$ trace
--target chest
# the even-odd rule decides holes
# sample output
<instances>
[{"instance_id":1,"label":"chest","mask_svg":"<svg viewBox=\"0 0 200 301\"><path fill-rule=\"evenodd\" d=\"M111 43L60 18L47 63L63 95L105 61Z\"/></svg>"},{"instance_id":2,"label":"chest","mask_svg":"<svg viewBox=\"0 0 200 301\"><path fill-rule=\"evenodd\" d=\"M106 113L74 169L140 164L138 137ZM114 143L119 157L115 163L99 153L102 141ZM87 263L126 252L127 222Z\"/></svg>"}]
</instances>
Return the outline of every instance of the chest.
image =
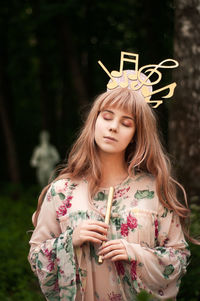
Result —
<instances>
[{"instance_id":1,"label":"chest","mask_svg":"<svg viewBox=\"0 0 200 301\"><path fill-rule=\"evenodd\" d=\"M157 209L157 199L155 191L145 186L140 187L127 185L127 186L121 188L115 189L111 212L110 222L110 226L108 234L108 239L115 239L124 238L129 241L138 243L138 242L146 244L149 246L154 246L158 229L157 216L156 207ZM67 226L74 228L84 220L90 219L104 221L107 207L108 191L103 189L96 194L93 199L91 199L86 185L85 187L73 189L70 191L66 192L65 199L61 204L58 204L57 211L59 214L59 219L62 231L65 231ZM63 210L64 203L68 206L67 210ZM68 204L65 203L68 198Z\"/></svg>"}]
</instances>

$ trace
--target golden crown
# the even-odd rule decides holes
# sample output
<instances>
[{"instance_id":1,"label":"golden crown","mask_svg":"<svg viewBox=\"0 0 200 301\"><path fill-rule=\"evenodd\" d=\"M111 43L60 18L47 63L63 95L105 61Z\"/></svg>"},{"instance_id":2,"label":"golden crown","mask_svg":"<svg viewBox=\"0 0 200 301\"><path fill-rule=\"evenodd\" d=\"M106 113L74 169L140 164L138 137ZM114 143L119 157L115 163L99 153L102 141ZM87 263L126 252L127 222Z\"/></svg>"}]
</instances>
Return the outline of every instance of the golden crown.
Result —
<instances>
[{"instance_id":1,"label":"golden crown","mask_svg":"<svg viewBox=\"0 0 200 301\"><path fill-rule=\"evenodd\" d=\"M145 99L147 103L155 104L151 107L156 108L163 103L163 100L150 100L151 96L157 93L169 89L169 93L161 98L169 98L173 96L175 87L176 87L176 83L174 82L159 89L152 91L152 86L160 82L162 77L162 73L157 69L162 68L174 68L178 67L179 63L175 60L171 59L166 59L158 64L154 64L146 65L138 69L139 61L139 55L134 53L126 52L121 52L120 66L120 70L115 72L115 70L110 73L106 67L105 67L101 61L97 61L102 68L108 75L110 77L110 81L107 85L108 90L114 89L118 87L127 88L125 87L132 89L133 91L137 91L141 93ZM134 64L134 69L130 70L123 70L124 62L126 62ZM157 74L157 78L151 82L150 78L153 74Z\"/></svg>"}]
</instances>

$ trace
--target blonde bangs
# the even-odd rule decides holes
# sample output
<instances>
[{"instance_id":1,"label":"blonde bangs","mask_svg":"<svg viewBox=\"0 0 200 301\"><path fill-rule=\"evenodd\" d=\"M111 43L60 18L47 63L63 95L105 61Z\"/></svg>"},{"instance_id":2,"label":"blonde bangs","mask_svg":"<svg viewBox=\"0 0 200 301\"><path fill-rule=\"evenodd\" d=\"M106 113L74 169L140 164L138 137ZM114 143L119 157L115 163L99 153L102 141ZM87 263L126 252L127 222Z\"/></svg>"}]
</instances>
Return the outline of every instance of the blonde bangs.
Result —
<instances>
[{"instance_id":1,"label":"blonde bangs","mask_svg":"<svg viewBox=\"0 0 200 301\"><path fill-rule=\"evenodd\" d=\"M111 91L104 93L104 97L105 96L100 105L99 111L100 109L100 111L109 107L110 108L114 108L121 109L133 115L135 115L136 111L136 100L135 93L126 88L116 88L118 89L114 89L114 91Z\"/></svg>"}]
</instances>

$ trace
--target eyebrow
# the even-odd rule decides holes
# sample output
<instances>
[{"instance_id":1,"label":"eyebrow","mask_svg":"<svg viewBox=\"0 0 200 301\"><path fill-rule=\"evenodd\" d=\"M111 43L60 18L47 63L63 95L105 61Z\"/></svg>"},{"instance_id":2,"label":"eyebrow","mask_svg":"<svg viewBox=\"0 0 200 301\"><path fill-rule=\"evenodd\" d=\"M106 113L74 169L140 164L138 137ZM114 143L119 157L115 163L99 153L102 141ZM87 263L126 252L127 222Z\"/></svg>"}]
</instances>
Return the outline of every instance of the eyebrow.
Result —
<instances>
[{"instance_id":1,"label":"eyebrow","mask_svg":"<svg viewBox=\"0 0 200 301\"><path fill-rule=\"evenodd\" d=\"M114 115L114 112L110 110L106 109L105 109L101 112L105 112L105 111L110 113ZM124 115L124 116L121 117L128 119L135 121L134 120L132 117Z\"/></svg>"}]
</instances>

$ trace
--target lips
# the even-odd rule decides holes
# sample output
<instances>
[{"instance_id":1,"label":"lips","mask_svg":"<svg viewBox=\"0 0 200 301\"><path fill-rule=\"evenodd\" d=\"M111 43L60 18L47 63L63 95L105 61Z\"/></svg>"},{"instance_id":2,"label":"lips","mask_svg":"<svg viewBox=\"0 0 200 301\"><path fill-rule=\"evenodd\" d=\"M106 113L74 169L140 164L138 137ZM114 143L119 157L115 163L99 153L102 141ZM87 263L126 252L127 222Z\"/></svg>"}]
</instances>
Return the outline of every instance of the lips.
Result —
<instances>
[{"instance_id":1,"label":"lips","mask_svg":"<svg viewBox=\"0 0 200 301\"><path fill-rule=\"evenodd\" d=\"M103 137L112 141L118 141L114 138L109 136L105 136Z\"/></svg>"}]
</instances>

